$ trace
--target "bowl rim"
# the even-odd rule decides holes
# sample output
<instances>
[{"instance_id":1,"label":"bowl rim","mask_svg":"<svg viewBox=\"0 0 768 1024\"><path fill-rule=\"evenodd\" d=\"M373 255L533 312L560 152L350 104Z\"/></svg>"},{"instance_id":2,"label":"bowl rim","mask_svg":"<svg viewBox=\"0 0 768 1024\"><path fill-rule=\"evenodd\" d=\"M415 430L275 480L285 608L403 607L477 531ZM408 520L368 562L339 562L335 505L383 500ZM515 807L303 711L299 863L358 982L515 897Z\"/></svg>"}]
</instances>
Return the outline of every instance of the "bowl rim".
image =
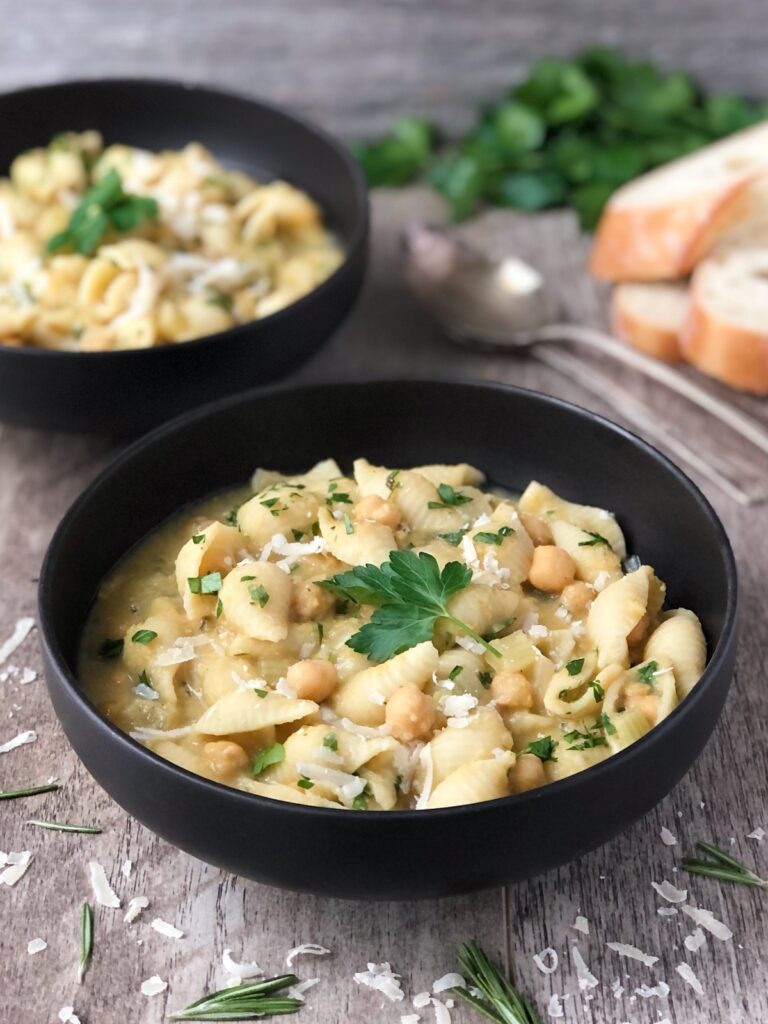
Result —
<instances>
[{"instance_id":1,"label":"bowl rim","mask_svg":"<svg viewBox=\"0 0 768 1024\"><path fill-rule=\"evenodd\" d=\"M415 822L427 810L433 822L494 809L509 808L545 798L553 786L560 795L579 789L588 779L596 782L614 768L618 758L625 766L644 755L650 744L663 743L672 730L704 699L705 691L714 684L735 640L739 600L737 568L731 544L719 516L696 484L663 453L631 431L600 414L560 398L510 384L473 379L467 380L419 377L406 380L399 378L366 378L359 381L303 383L299 385L283 384L251 389L207 404L178 416L135 441L108 463L69 507L50 540L40 571L37 603L40 644L49 661L96 728L105 728L117 742L184 782L189 780L211 792L247 806L254 802L268 812L286 810L308 816L324 815L326 820L349 819L350 810L305 805L263 796L211 780L181 767L153 752L114 724L82 693L75 675L67 666L49 619L48 607L53 597L49 579L50 567L61 538L89 501L92 492L107 485L137 454L192 424L226 409L276 395L300 395L310 391L386 385L407 386L451 386L526 398L585 419L640 448L677 480L714 528L726 575L725 613L721 634L697 684L666 718L635 743L580 772L529 791L475 803L439 808L355 812L354 818Z\"/></svg>"},{"instance_id":2,"label":"bowl rim","mask_svg":"<svg viewBox=\"0 0 768 1024\"><path fill-rule=\"evenodd\" d=\"M228 102L243 103L269 111L298 127L326 146L340 159L351 180L355 210L354 223L349 243L344 247L342 261L332 274L305 295L286 306L266 316L221 331L185 341L147 348L89 352L50 349L39 346L0 347L0 358L58 358L112 361L137 359L156 352L187 351L234 338L245 338L256 326L277 324L288 318L294 310L303 308L335 287L337 280L349 271L350 265L366 245L370 223L370 207L368 186L362 169L344 143L315 122L283 105L212 85L180 79L130 76L104 76L34 84L0 93L0 106L7 100L22 99L27 95L51 93L70 88L111 87L151 87L159 91L205 95Z\"/></svg>"}]
</instances>

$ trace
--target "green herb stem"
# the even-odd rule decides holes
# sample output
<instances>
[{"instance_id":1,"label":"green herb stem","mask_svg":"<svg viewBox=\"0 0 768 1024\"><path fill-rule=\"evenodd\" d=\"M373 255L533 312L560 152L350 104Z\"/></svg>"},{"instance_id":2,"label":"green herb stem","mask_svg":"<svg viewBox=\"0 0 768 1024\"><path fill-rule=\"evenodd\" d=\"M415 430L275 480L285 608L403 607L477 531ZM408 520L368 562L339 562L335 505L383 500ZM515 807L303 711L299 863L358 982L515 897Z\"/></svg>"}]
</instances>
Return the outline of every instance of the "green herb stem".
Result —
<instances>
[{"instance_id":1,"label":"green herb stem","mask_svg":"<svg viewBox=\"0 0 768 1024\"><path fill-rule=\"evenodd\" d=\"M768 880L763 879L749 869L739 860L708 842L700 841L696 843L698 850L707 855L708 859L691 857L682 859L682 867L690 873L714 878L718 880L764 889L768 889Z\"/></svg>"},{"instance_id":2,"label":"green herb stem","mask_svg":"<svg viewBox=\"0 0 768 1024\"><path fill-rule=\"evenodd\" d=\"M55 791L60 788L59 784L55 783L44 784L44 785L13 790L0 791L0 800L7 800L24 798L36 795Z\"/></svg>"},{"instance_id":3,"label":"green herb stem","mask_svg":"<svg viewBox=\"0 0 768 1024\"><path fill-rule=\"evenodd\" d=\"M291 1014L296 1012L304 1005L302 1000L277 994L298 982L298 978L291 974L220 990L204 996L184 1009L171 1014L172 1020L211 1021L246 1021L260 1019L267 1016Z\"/></svg>"},{"instance_id":4,"label":"green herb stem","mask_svg":"<svg viewBox=\"0 0 768 1024\"><path fill-rule=\"evenodd\" d=\"M462 946L458 958L459 971L480 994L475 994L466 988L458 987L452 989L453 994L497 1024L541 1024L539 1019L529 999L524 995L516 991L512 981L488 957L474 939Z\"/></svg>"},{"instance_id":5,"label":"green herb stem","mask_svg":"<svg viewBox=\"0 0 768 1024\"><path fill-rule=\"evenodd\" d=\"M34 819L26 820L26 824L49 830L72 833L93 834L101 834L102 830L101 827L78 824L73 824L50 822Z\"/></svg>"},{"instance_id":6,"label":"green herb stem","mask_svg":"<svg viewBox=\"0 0 768 1024\"><path fill-rule=\"evenodd\" d=\"M81 921L81 953L78 970L78 982L82 983L85 972L92 953L93 933L93 927L92 910L87 900L82 904Z\"/></svg>"}]
</instances>

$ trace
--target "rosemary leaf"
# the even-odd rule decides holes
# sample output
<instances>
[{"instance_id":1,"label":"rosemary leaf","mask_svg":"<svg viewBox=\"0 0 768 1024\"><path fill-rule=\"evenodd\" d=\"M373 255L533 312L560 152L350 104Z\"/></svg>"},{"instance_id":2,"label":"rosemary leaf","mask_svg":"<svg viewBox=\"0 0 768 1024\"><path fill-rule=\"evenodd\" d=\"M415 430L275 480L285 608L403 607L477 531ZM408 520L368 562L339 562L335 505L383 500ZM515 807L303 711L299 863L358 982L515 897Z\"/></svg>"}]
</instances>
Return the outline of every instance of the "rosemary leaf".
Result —
<instances>
[{"instance_id":1,"label":"rosemary leaf","mask_svg":"<svg viewBox=\"0 0 768 1024\"><path fill-rule=\"evenodd\" d=\"M682 860L682 867L690 873L714 878L723 881L765 889L768 888L768 881L761 878L749 869L742 862L708 842L698 841L696 847L710 859L689 857Z\"/></svg>"},{"instance_id":2,"label":"rosemary leaf","mask_svg":"<svg viewBox=\"0 0 768 1024\"><path fill-rule=\"evenodd\" d=\"M495 1024L541 1024L538 1015L526 996L517 992L511 980L488 957L474 939L462 946L458 958L459 970L473 987L479 991L479 996L466 989L457 987L452 989L454 995L476 1009Z\"/></svg>"},{"instance_id":3,"label":"rosemary leaf","mask_svg":"<svg viewBox=\"0 0 768 1024\"><path fill-rule=\"evenodd\" d=\"M78 981L81 983L92 952L92 913L91 908L87 900L83 902L81 918L81 953L78 971Z\"/></svg>"},{"instance_id":4,"label":"rosemary leaf","mask_svg":"<svg viewBox=\"0 0 768 1024\"><path fill-rule=\"evenodd\" d=\"M302 1000L277 994L283 990L297 983L298 979L295 975L289 974L217 991L204 996L184 1009L171 1014L172 1020L203 1021L244 1021L260 1019L267 1016L290 1014L297 1012L303 1004Z\"/></svg>"},{"instance_id":5,"label":"rosemary leaf","mask_svg":"<svg viewBox=\"0 0 768 1024\"><path fill-rule=\"evenodd\" d=\"M34 819L26 820L26 825L31 825L50 830L73 833L94 834L99 834L103 831L100 827L87 825L50 822Z\"/></svg>"},{"instance_id":6,"label":"rosemary leaf","mask_svg":"<svg viewBox=\"0 0 768 1024\"><path fill-rule=\"evenodd\" d=\"M50 783L44 785L13 790L0 791L0 800L6 800L22 798L55 791L59 789L59 784L55 783Z\"/></svg>"}]
</instances>

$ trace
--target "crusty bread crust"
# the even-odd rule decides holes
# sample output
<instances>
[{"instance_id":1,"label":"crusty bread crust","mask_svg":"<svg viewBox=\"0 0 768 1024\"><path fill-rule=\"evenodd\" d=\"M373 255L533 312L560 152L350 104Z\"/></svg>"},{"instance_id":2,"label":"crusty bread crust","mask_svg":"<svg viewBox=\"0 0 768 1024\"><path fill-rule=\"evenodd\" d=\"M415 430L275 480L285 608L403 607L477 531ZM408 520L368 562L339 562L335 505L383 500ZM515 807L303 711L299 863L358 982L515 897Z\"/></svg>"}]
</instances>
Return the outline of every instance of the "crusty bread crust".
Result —
<instances>
[{"instance_id":1,"label":"crusty bread crust","mask_svg":"<svg viewBox=\"0 0 768 1024\"><path fill-rule=\"evenodd\" d=\"M768 323L762 331L754 331L719 319L707 307L694 283L691 292L691 301L688 319L681 334L681 349L685 359L707 374L734 388L760 395L768 395Z\"/></svg>"},{"instance_id":2,"label":"crusty bread crust","mask_svg":"<svg viewBox=\"0 0 768 1024\"><path fill-rule=\"evenodd\" d=\"M682 324L663 324L643 315L635 308L635 304L625 300L626 293L622 285L618 285L613 292L611 302L611 320L613 333L636 348L665 362L676 363L682 361L679 334Z\"/></svg>"},{"instance_id":3,"label":"crusty bread crust","mask_svg":"<svg viewBox=\"0 0 768 1024\"><path fill-rule=\"evenodd\" d=\"M659 206L637 205L610 200L598 225L590 261L590 271L598 278L614 281L653 281L678 279L687 276L699 260L708 253L722 234L740 222L749 213L748 187L757 175L751 173L715 190L694 189L689 197L681 201L679 197L666 205L662 196Z\"/></svg>"}]
</instances>

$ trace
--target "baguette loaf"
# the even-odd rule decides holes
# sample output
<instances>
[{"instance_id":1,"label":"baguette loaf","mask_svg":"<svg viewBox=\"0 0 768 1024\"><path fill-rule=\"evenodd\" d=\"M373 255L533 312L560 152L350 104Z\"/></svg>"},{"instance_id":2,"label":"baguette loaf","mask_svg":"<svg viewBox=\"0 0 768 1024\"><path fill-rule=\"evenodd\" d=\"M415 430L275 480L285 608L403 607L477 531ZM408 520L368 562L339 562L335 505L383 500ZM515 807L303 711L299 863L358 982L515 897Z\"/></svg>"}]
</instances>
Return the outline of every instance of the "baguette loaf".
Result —
<instances>
[{"instance_id":1,"label":"baguette loaf","mask_svg":"<svg viewBox=\"0 0 768 1024\"><path fill-rule=\"evenodd\" d=\"M768 237L762 245L755 240L751 245L724 249L704 260L695 271L691 282L689 316L681 335L681 350L684 358L709 375L735 388L761 395L768 395Z\"/></svg>"},{"instance_id":2,"label":"baguette loaf","mask_svg":"<svg viewBox=\"0 0 768 1024\"><path fill-rule=\"evenodd\" d=\"M674 363L682 359L679 338L688 310L688 288L686 282L667 282L663 283L625 283L617 285L612 294L612 327L615 334L636 348L664 361Z\"/></svg>"},{"instance_id":3,"label":"baguette loaf","mask_svg":"<svg viewBox=\"0 0 768 1024\"><path fill-rule=\"evenodd\" d=\"M756 197L750 191L750 184L761 175L768 173L768 122L764 122L648 173L621 187L609 200L597 229L591 260L591 271L596 277L616 281L648 281L671 280L687 276L699 260L708 253L725 232L753 216Z\"/></svg>"}]
</instances>

